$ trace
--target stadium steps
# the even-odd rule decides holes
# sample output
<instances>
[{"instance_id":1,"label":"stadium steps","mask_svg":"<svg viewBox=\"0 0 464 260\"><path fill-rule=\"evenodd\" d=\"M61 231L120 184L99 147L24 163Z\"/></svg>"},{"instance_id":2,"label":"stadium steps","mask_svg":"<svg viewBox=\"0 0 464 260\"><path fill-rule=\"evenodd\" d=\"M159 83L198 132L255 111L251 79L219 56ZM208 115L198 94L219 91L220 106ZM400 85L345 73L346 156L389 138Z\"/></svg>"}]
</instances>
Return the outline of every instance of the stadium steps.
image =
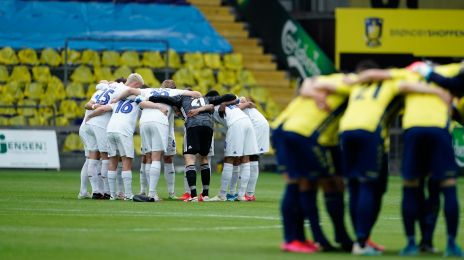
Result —
<instances>
[{"instance_id":1,"label":"stadium steps","mask_svg":"<svg viewBox=\"0 0 464 260\"><path fill-rule=\"evenodd\" d=\"M288 79L287 72L278 70L277 65L273 60L273 55L265 54L260 39L250 38L247 26L244 22L235 22L235 10L229 6L222 6L220 0L189 0L189 2L197 7L216 30L219 33L229 41L233 47L235 53L240 53L243 57L243 66L252 72L259 86L266 88L270 96L276 103L282 107L286 105L290 101L293 96L294 91L290 86L290 80Z\"/></svg>"}]
</instances>

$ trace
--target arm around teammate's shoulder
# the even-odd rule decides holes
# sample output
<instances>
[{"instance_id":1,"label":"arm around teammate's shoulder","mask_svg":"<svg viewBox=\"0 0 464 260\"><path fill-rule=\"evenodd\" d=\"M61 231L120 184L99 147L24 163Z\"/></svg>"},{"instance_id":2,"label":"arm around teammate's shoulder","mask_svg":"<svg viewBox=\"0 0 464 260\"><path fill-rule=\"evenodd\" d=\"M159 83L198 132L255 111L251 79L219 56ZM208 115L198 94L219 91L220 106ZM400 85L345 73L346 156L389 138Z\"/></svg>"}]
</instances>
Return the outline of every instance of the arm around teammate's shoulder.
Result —
<instances>
[{"instance_id":1,"label":"arm around teammate's shoulder","mask_svg":"<svg viewBox=\"0 0 464 260\"><path fill-rule=\"evenodd\" d=\"M97 108L91 113L86 117L86 122L90 120L92 118L103 114L107 112L112 111L113 107L112 105L102 105Z\"/></svg>"},{"instance_id":2,"label":"arm around teammate's shoulder","mask_svg":"<svg viewBox=\"0 0 464 260\"><path fill-rule=\"evenodd\" d=\"M148 100L154 103L163 103L172 106L181 107L182 97L182 96L169 97L165 96L151 96Z\"/></svg>"}]
</instances>

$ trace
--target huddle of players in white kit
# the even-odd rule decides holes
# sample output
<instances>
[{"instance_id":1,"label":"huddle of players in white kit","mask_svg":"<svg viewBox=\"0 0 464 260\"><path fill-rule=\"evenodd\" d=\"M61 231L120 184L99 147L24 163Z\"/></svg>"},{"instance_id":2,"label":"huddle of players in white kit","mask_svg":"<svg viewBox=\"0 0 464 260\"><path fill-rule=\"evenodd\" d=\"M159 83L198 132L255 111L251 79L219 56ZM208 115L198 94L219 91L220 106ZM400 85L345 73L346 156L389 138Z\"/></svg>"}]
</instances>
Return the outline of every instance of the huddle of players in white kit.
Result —
<instances>
[{"instance_id":1,"label":"huddle of players in white kit","mask_svg":"<svg viewBox=\"0 0 464 260\"><path fill-rule=\"evenodd\" d=\"M176 144L174 136L174 109L186 120L184 139L184 154L187 178L184 178L185 194L180 198L188 202L204 201L255 201L254 193L259 173L258 155L269 151L269 126L267 120L263 117L249 100L231 95L220 96L216 91L211 91L203 98L199 92L176 89L173 80L164 81L161 88L141 88L144 84L142 77L135 73L130 75L125 83L101 81L97 86L97 90L85 107L86 111L79 133L84 144L86 160L81 172L81 187L78 198L89 198L86 185L89 178L92 188L92 199L118 199L153 202L160 200L157 190L158 181L161 173L161 161L164 161L164 173L168 188L168 198L176 199L174 188L175 175L171 157L176 154ZM209 198L210 165L202 160L201 167L203 190L197 197L196 184L195 158L210 156L214 148L212 142L213 120L227 128L225 141L224 162L219 195ZM139 195L132 195L132 163L134 156L134 134L138 118L142 142L141 151L143 155L140 178L141 187ZM193 135L204 135L202 131L197 131L202 127L207 130L207 143ZM119 159L123 162L120 177L117 170ZM238 194L234 193L238 178ZM208 144L207 150L200 147Z\"/></svg>"}]
</instances>

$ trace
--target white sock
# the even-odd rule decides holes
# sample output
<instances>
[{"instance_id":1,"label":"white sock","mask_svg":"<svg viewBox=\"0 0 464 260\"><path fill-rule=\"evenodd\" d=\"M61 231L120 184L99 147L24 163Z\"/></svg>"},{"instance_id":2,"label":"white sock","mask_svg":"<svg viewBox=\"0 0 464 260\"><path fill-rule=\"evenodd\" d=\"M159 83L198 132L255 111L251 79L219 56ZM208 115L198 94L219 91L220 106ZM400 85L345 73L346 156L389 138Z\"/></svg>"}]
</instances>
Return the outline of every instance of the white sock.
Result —
<instances>
[{"instance_id":1,"label":"white sock","mask_svg":"<svg viewBox=\"0 0 464 260\"><path fill-rule=\"evenodd\" d=\"M185 193L189 193L190 195L190 188L188 184L188 182L186 176L185 167L184 170L184 179L183 177L184 183L184 191Z\"/></svg>"},{"instance_id":2,"label":"white sock","mask_svg":"<svg viewBox=\"0 0 464 260\"><path fill-rule=\"evenodd\" d=\"M250 196L254 194L255 192L257 182L259 175L259 162L257 161L251 161L250 164L250 177L247 188L247 194Z\"/></svg>"},{"instance_id":3,"label":"white sock","mask_svg":"<svg viewBox=\"0 0 464 260\"><path fill-rule=\"evenodd\" d=\"M80 179L80 194L82 194L82 195L87 193L87 184L88 176L87 172L88 168L88 163L89 159L86 158L85 162L81 170Z\"/></svg>"},{"instance_id":4,"label":"white sock","mask_svg":"<svg viewBox=\"0 0 464 260\"><path fill-rule=\"evenodd\" d=\"M141 163L140 174L140 193L146 193L147 179L146 173L145 171L146 165L147 164Z\"/></svg>"},{"instance_id":5,"label":"white sock","mask_svg":"<svg viewBox=\"0 0 464 260\"><path fill-rule=\"evenodd\" d=\"M98 164L98 160L93 159L89 159L88 165L88 169L87 171L88 175L91 185L92 189L92 193L100 193L98 182L98 168L97 170Z\"/></svg>"},{"instance_id":6,"label":"white sock","mask_svg":"<svg viewBox=\"0 0 464 260\"><path fill-rule=\"evenodd\" d=\"M154 197L157 193L156 188L159 180L161 169L161 162L159 161L152 161L150 170L149 175L150 175L149 190L149 195L150 197Z\"/></svg>"},{"instance_id":7,"label":"white sock","mask_svg":"<svg viewBox=\"0 0 464 260\"><path fill-rule=\"evenodd\" d=\"M240 169L239 186L238 195L239 197L243 197L245 194L248 184L250 177L250 163L243 163L240 165Z\"/></svg>"},{"instance_id":8,"label":"white sock","mask_svg":"<svg viewBox=\"0 0 464 260\"><path fill-rule=\"evenodd\" d=\"M146 165L145 163L145 173L146 181L147 185L146 183L146 187L148 190L148 186L150 182L150 176L149 174L151 166L151 163L147 163Z\"/></svg>"},{"instance_id":9,"label":"white sock","mask_svg":"<svg viewBox=\"0 0 464 260\"><path fill-rule=\"evenodd\" d=\"M103 193L104 191L104 186L103 179L101 174L102 162L101 160L98 160L97 167L97 175L98 177L97 182L98 180L98 185L100 193Z\"/></svg>"},{"instance_id":10,"label":"white sock","mask_svg":"<svg viewBox=\"0 0 464 260\"><path fill-rule=\"evenodd\" d=\"M103 181L103 185L104 189L103 188L104 193L108 194L110 193L108 179L108 170L109 160L102 160L101 163L101 176Z\"/></svg>"},{"instance_id":11,"label":"white sock","mask_svg":"<svg viewBox=\"0 0 464 260\"><path fill-rule=\"evenodd\" d=\"M117 177L116 175L117 181L117 192L120 193L124 193L124 185L122 175L122 163L121 166L118 164L117 173Z\"/></svg>"},{"instance_id":12,"label":"white sock","mask_svg":"<svg viewBox=\"0 0 464 260\"><path fill-rule=\"evenodd\" d=\"M170 194L174 194L175 178L175 173L174 164L172 163L165 163L164 166L164 175L167 185L168 193Z\"/></svg>"},{"instance_id":13,"label":"white sock","mask_svg":"<svg viewBox=\"0 0 464 260\"><path fill-rule=\"evenodd\" d=\"M233 166L233 170L230 182L229 190L229 194L234 195L236 192L236 188L239 174L240 168L239 166Z\"/></svg>"},{"instance_id":14,"label":"white sock","mask_svg":"<svg viewBox=\"0 0 464 260\"><path fill-rule=\"evenodd\" d=\"M125 196L127 198L131 198L133 194L132 193L132 174L131 170L127 171L122 171L122 173L121 173L124 184Z\"/></svg>"},{"instance_id":15,"label":"white sock","mask_svg":"<svg viewBox=\"0 0 464 260\"><path fill-rule=\"evenodd\" d=\"M226 195L228 186L232 176L233 166L233 164L228 163L224 163L221 179L221 188L219 194L219 195L224 196Z\"/></svg>"},{"instance_id":16,"label":"white sock","mask_svg":"<svg viewBox=\"0 0 464 260\"><path fill-rule=\"evenodd\" d=\"M112 197L116 197L116 178L117 172L115 171L108 171L108 179L110 194Z\"/></svg>"}]
</instances>

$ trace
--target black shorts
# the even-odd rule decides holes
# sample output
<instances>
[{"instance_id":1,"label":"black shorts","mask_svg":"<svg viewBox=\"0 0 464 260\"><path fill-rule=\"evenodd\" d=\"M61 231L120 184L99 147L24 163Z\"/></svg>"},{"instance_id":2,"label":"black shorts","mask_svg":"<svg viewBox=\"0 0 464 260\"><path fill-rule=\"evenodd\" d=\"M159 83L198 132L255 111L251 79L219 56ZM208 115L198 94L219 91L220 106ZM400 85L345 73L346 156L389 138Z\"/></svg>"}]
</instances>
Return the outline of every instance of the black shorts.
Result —
<instances>
[{"instance_id":1,"label":"black shorts","mask_svg":"<svg viewBox=\"0 0 464 260\"><path fill-rule=\"evenodd\" d=\"M194 126L196 127L187 128L186 133L186 138L184 141L184 154L199 154L202 156L207 156L210 150L213 135L213 131L210 127L204 126Z\"/></svg>"}]
</instances>

